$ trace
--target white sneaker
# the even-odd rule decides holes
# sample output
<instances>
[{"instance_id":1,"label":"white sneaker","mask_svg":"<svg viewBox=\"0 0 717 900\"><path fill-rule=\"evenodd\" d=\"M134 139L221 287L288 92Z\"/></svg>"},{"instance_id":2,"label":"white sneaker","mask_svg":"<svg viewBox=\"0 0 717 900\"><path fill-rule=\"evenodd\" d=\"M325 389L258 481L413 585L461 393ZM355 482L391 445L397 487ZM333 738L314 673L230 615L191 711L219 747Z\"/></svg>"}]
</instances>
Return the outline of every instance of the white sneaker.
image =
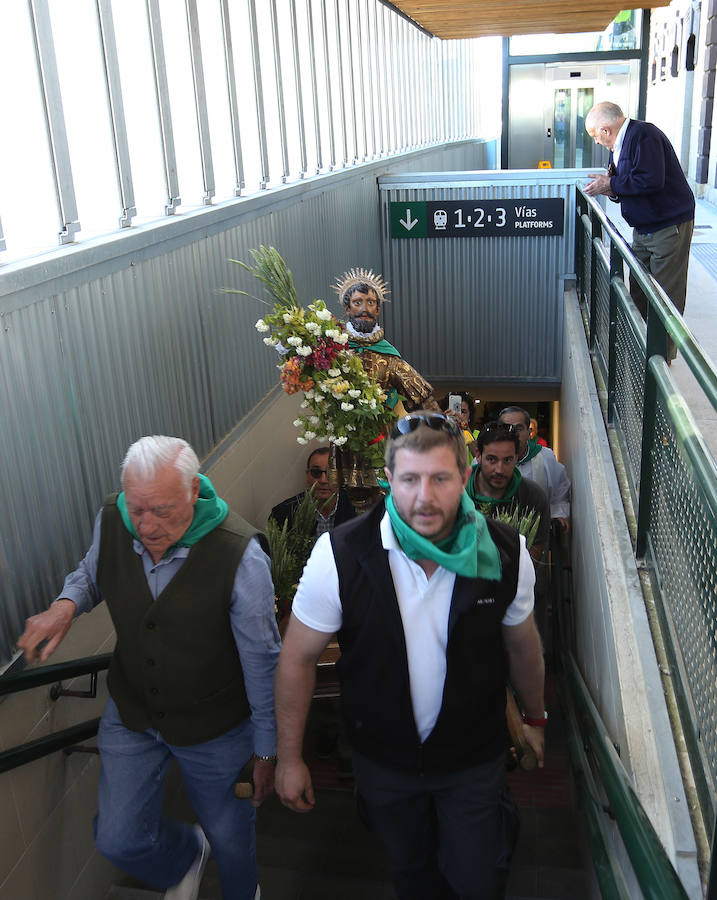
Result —
<instances>
[{"instance_id":1,"label":"white sneaker","mask_svg":"<svg viewBox=\"0 0 717 900\"><path fill-rule=\"evenodd\" d=\"M260 886L257 884L254 900L260 900L261 894Z\"/></svg>"},{"instance_id":2,"label":"white sneaker","mask_svg":"<svg viewBox=\"0 0 717 900\"><path fill-rule=\"evenodd\" d=\"M198 853L188 871L180 882L167 890L164 896L166 900L197 900L201 881L211 851L209 843L202 829L198 824L194 826L199 846Z\"/></svg>"}]
</instances>

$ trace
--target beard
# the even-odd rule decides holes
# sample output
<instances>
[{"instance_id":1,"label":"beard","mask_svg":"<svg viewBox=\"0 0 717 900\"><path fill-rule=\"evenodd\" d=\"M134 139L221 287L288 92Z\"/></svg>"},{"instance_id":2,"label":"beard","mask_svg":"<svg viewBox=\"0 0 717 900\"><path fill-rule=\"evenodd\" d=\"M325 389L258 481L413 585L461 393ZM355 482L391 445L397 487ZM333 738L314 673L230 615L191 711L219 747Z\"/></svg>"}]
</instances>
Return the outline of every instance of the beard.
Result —
<instances>
[{"instance_id":1,"label":"beard","mask_svg":"<svg viewBox=\"0 0 717 900\"><path fill-rule=\"evenodd\" d=\"M353 316L349 317L349 321L354 329L361 334L370 334L373 330L377 323L377 318L369 315L370 314L364 314L360 316Z\"/></svg>"}]
</instances>

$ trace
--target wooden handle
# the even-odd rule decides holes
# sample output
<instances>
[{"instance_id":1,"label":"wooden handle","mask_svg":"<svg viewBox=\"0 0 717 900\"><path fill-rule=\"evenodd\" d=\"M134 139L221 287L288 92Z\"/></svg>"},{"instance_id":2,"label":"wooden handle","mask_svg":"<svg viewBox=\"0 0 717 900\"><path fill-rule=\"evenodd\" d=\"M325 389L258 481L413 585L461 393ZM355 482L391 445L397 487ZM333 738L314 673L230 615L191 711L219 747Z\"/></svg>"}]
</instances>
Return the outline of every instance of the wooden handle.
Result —
<instances>
[{"instance_id":1,"label":"wooden handle","mask_svg":"<svg viewBox=\"0 0 717 900\"><path fill-rule=\"evenodd\" d=\"M236 798L241 799L250 799L253 797L254 787L251 782L240 781L235 784L234 791Z\"/></svg>"},{"instance_id":2,"label":"wooden handle","mask_svg":"<svg viewBox=\"0 0 717 900\"><path fill-rule=\"evenodd\" d=\"M525 739L523 731L523 721L510 687L506 685L506 718L509 732L517 753L521 768L527 771L537 768L537 758L533 749Z\"/></svg>"}]
</instances>

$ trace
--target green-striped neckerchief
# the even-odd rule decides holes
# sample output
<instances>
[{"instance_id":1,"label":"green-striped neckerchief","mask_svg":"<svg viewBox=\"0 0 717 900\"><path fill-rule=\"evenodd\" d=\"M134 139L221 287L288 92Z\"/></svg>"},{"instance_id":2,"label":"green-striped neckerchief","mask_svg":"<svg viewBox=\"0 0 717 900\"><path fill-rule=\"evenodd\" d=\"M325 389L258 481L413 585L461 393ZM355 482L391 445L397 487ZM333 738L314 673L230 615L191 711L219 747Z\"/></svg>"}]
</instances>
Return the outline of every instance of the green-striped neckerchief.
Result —
<instances>
[{"instance_id":1,"label":"green-striped neckerchief","mask_svg":"<svg viewBox=\"0 0 717 900\"><path fill-rule=\"evenodd\" d=\"M365 350L369 350L380 354L400 357L399 351L384 338L374 343L371 343L350 339L347 346L360 354Z\"/></svg>"},{"instance_id":2,"label":"green-striped neckerchief","mask_svg":"<svg viewBox=\"0 0 717 900\"><path fill-rule=\"evenodd\" d=\"M512 500L516 493L522 480L522 476L516 465L510 481L503 496L499 498L485 496L478 493L478 482L479 468L476 468L471 475L466 488L467 493L476 505L481 504L489 504L492 506Z\"/></svg>"},{"instance_id":3,"label":"green-striped neckerchief","mask_svg":"<svg viewBox=\"0 0 717 900\"><path fill-rule=\"evenodd\" d=\"M194 513L192 521L188 529L176 543L166 551L165 556L177 547L191 547L223 522L228 513L228 504L218 496L210 480L205 475L199 474L200 487L199 496L194 506ZM135 539L140 540L129 516L124 491L117 496L117 506L121 515L123 523L129 532Z\"/></svg>"},{"instance_id":4,"label":"green-striped neckerchief","mask_svg":"<svg viewBox=\"0 0 717 900\"><path fill-rule=\"evenodd\" d=\"M525 455L518 461L518 465L519 465L532 459L541 451L542 447L536 440L529 439Z\"/></svg>"}]
</instances>

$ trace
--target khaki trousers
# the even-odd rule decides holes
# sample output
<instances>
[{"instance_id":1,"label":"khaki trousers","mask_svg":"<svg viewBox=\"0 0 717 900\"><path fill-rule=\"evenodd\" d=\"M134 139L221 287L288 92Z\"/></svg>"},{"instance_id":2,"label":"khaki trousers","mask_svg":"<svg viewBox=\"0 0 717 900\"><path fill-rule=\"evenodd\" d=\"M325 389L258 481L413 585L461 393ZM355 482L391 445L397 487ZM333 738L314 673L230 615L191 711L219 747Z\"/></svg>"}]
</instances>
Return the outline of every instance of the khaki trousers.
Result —
<instances>
[{"instance_id":1,"label":"khaki trousers","mask_svg":"<svg viewBox=\"0 0 717 900\"><path fill-rule=\"evenodd\" d=\"M650 234L639 234L633 230L632 250L636 257L652 275L668 295L677 309L682 315L685 307L690 244L694 226L694 219L676 225L664 228ZM647 318L647 298L635 280L630 278L630 293L643 318ZM668 358L673 360L676 355L676 348L672 341L668 338Z\"/></svg>"}]
</instances>

